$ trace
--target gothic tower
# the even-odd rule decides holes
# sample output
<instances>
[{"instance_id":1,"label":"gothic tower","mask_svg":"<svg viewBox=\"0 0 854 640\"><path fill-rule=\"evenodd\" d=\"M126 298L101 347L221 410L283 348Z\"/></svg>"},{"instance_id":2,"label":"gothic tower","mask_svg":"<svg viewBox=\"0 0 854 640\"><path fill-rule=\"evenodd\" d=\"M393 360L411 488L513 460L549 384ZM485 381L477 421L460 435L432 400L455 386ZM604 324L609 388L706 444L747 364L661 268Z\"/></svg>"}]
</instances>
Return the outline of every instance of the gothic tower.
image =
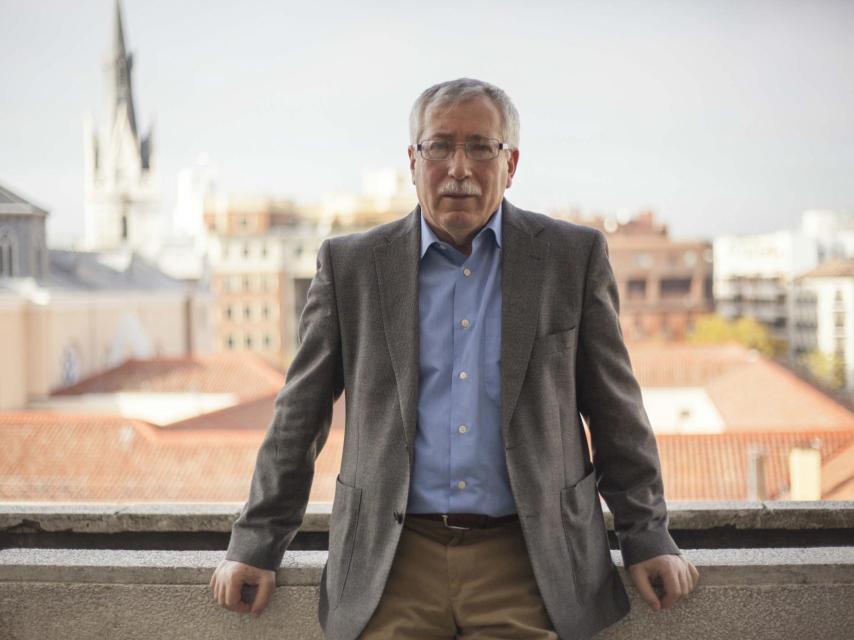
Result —
<instances>
[{"instance_id":1,"label":"gothic tower","mask_svg":"<svg viewBox=\"0 0 854 640\"><path fill-rule=\"evenodd\" d=\"M134 107L132 80L133 56L126 51L120 1L116 0L115 13L114 42L105 62L106 88L106 109L102 126L95 128L91 117L87 118L84 128L85 150L84 154L85 170L85 249L95 251L129 249L148 254L155 251L161 235L162 220L158 206L158 192L154 162L151 127L144 137L140 135Z\"/></svg>"}]
</instances>

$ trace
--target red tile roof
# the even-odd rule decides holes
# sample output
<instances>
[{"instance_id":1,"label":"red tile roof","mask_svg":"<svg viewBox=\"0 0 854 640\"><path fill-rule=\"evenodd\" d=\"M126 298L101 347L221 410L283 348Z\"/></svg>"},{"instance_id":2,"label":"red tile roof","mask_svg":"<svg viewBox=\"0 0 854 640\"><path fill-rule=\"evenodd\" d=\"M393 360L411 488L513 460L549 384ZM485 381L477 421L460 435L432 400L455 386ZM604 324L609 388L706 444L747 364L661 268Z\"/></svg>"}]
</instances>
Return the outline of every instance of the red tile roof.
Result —
<instances>
[{"instance_id":1,"label":"red tile roof","mask_svg":"<svg viewBox=\"0 0 854 640\"><path fill-rule=\"evenodd\" d=\"M276 392L284 385L285 376L258 356L249 352L225 352L207 356L179 358L130 359L118 366L94 375L69 386L52 391L53 396L65 396L92 393L141 392L156 393L189 393L194 392L216 394L231 393L245 399Z\"/></svg>"},{"instance_id":2,"label":"red tile roof","mask_svg":"<svg viewBox=\"0 0 854 640\"><path fill-rule=\"evenodd\" d=\"M67 501L244 501L248 496L249 483L264 430L171 430L124 418L40 412L0 412L0 500ZM747 498L747 452L750 445L761 445L767 453L765 472L769 498L785 498L788 490L788 451L818 442L823 460L822 483L824 499L854 500L854 430L848 431L812 431L796 433L751 433L700 435L661 435L657 437L667 500L743 500ZM310 496L311 501L331 501L334 495L335 479L340 467L344 433L340 403L326 444L317 461L315 479Z\"/></svg>"},{"instance_id":3,"label":"red tile roof","mask_svg":"<svg viewBox=\"0 0 854 640\"><path fill-rule=\"evenodd\" d=\"M249 484L264 431L183 431L171 433L138 420L116 417L29 411L0 413L0 500L55 501L244 501L248 496ZM316 501L332 500L343 443L343 430L333 428L316 464L317 477L309 499Z\"/></svg>"},{"instance_id":4,"label":"red tile roof","mask_svg":"<svg viewBox=\"0 0 854 640\"><path fill-rule=\"evenodd\" d=\"M822 465L822 499L854 499L854 465L841 466L836 457L854 447L854 430L844 431L815 431L776 433L735 433L692 435L658 435L657 439L667 500L747 500L747 455L751 446L761 447L765 454L765 481L769 499L787 499L789 487L789 454L792 448L810 448L816 443L821 453ZM852 460L848 452L847 461Z\"/></svg>"},{"instance_id":5,"label":"red tile roof","mask_svg":"<svg viewBox=\"0 0 854 640\"><path fill-rule=\"evenodd\" d=\"M784 367L737 344L719 345L696 345L677 343L650 343L629 343L630 359L638 381L642 388L671 387L703 387L720 415L728 432L749 431L808 431L814 429L854 430L854 413L808 384Z\"/></svg>"}]
</instances>

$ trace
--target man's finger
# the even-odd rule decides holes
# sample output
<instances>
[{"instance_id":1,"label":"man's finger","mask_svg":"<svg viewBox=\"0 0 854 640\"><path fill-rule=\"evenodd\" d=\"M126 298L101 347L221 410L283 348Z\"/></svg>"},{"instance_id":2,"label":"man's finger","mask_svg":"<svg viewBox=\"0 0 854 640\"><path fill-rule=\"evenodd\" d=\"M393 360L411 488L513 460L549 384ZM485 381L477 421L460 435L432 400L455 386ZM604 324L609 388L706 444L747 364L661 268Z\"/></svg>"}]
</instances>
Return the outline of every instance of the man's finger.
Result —
<instances>
[{"instance_id":1,"label":"man's finger","mask_svg":"<svg viewBox=\"0 0 854 640\"><path fill-rule=\"evenodd\" d=\"M644 569L636 568L632 573L633 580L638 591L641 597L652 609L656 611L660 610L661 605L650 581L650 577Z\"/></svg>"},{"instance_id":2,"label":"man's finger","mask_svg":"<svg viewBox=\"0 0 854 640\"><path fill-rule=\"evenodd\" d=\"M699 581L699 572L693 564L689 563L689 569L692 575L693 586L696 587Z\"/></svg>"},{"instance_id":3,"label":"man's finger","mask_svg":"<svg viewBox=\"0 0 854 640\"><path fill-rule=\"evenodd\" d=\"M692 580L687 567L683 562L683 566L679 567L677 574L681 593L683 597L688 595L692 589L691 584Z\"/></svg>"},{"instance_id":4,"label":"man's finger","mask_svg":"<svg viewBox=\"0 0 854 640\"><path fill-rule=\"evenodd\" d=\"M661 600L661 607L668 609L678 600L681 595L681 589L676 572L670 565L660 573L665 591L664 597Z\"/></svg>"},{"instance_id":5,"label":"man's finger","mask_svg":"<svg viewBox=\"0 0 854 640\"><path fill-rule=\"evenodd\" d=\"M238 577L235 576L227 583L225 591L225 607L233 611L240 612L248 612L250 607L249 604L241 600L241 592L242 580Z\"/></svg>"},{"instance_id":6,"label":"man's finger","mask_svg":"<svg viewBox=\"0 0 854 640\"><path fill-rule=\"evenodd\" d=\"M257 617L267 606L275 586L275 580L270 580L265 578L260 581L251 609L251 613Z\"/></svg>"}]
</instances>

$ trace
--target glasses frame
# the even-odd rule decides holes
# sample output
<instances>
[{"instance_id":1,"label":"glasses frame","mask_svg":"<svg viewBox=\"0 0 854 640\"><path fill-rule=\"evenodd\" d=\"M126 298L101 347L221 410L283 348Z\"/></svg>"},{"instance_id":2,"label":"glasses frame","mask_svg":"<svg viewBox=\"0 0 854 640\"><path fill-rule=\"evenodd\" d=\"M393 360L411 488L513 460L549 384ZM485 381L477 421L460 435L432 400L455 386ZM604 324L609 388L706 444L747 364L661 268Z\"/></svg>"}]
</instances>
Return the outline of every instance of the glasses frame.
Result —
<instances>
[{"instance_id":1,"label":"glasses frame","mask_svg":"<svg viewBox=\"0 0 854 640\"><path fill-rule=\"evenodd\" d=\"M502 150L512 150L513 147L497 139L491 138L487 138L476 141L471 140L461 143L449 143L452 147L447 156L443 158L428 158L425 154L424 144L433 140L442 140L442 138L428 138L414 145L414 149L418 152L424 160L441 162L446 160L454 155L458 147L463 147L465 156L470 160L478 162L481 161L488 161L493 160L499 156ZM484 142L497 142L498 149L497 153L493 156L489 158L473 158L469 152L469 145Z\"/></svg>"}]
</instances>

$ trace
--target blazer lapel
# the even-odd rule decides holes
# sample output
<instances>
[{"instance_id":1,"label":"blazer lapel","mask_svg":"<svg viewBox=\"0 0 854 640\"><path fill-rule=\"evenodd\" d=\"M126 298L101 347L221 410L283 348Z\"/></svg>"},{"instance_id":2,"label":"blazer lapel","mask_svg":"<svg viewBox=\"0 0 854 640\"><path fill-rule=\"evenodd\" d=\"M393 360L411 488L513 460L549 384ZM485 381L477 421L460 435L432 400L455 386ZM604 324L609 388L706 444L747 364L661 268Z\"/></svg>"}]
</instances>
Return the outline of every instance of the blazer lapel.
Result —
<instances>
[{"instance_id":1,"label":"blazer lapel","mask_svg":"<svg viewBox=\"0 0 854 640\"><path fill-rule=\"evenodd\" d=\"M383 325L397 384L398 395L407 446L412 458L416 433L419 373L419 317L418 276L420 241L420 207L416 207L401 223L390 231L384 242L373 248L382 310Z\"/></svg>"},{"instance_id":2,"label":"blazer lapel","mask_svg":"<svg viewBox=\"0 0 854 640\"><path fill-rule=\"evenodd\" d=\"M503 203L502 254L502 276L501 405L502 433L506 449L515 446L515 434L510 431L510 421L514 412L530 357L533 341L535 337L542 290L545 256L549 247L546 242L534 236L544 227L534 218L520 211L505 199Z\"/></svg>"}]
</instances>

